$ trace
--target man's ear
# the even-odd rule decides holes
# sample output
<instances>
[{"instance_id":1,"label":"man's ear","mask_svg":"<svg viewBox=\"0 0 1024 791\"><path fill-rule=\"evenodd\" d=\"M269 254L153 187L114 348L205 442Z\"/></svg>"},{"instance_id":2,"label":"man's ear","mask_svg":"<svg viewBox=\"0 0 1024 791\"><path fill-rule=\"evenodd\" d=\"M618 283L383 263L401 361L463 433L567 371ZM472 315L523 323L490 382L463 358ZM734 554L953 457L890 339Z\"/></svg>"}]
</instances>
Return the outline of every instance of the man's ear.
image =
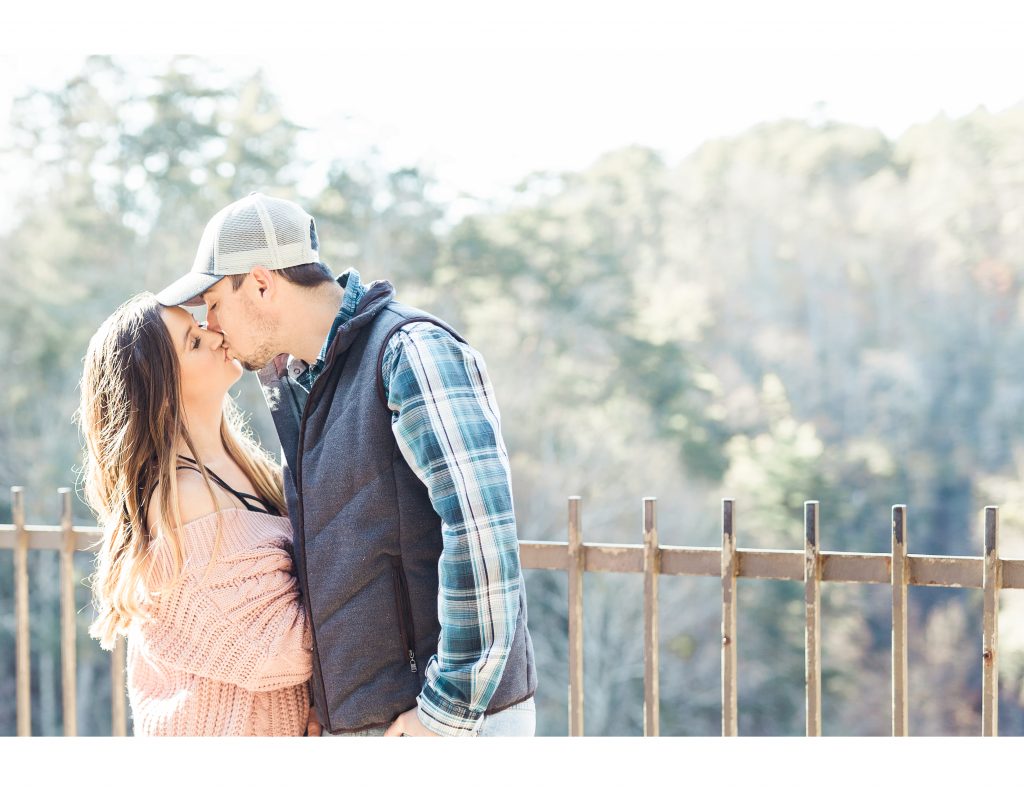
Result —
<instances>
[{"instance_id":1,"label":"man's ear","mask_svg":"<svg viewBox=\"0 0 1024 791\"><path fill-rule=\"evenodd\" d=\"M265 267L258 266L250 270L250 274L259 291L259 295L261 299L274 296L276 289L276 279L273 273Z\"/></svg>"}]
</instances>

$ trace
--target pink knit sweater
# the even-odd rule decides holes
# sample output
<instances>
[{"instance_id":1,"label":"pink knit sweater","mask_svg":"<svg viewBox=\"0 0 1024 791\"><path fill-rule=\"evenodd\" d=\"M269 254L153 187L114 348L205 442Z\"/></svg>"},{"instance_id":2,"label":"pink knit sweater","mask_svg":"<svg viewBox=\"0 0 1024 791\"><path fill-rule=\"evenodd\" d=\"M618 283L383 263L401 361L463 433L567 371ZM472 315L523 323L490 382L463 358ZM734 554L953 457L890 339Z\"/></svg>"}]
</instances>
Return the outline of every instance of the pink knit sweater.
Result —
<instances>
[{"instance_id":1,"label":"pink knit sweater","mask_svg":"<svg viewBox=\"0 0 1024 791\"><path fill-rule=\"evenodd\" d=\"M186 565L179 581L158 596L148 610L149 619L135 619L128 631L127 654L128 692L136 735L303 735L310 705L306 681L311 676L311 642L288 549L292 538L289 519L235 508L222 510L222 531L216 560L207 571L217 531L216 513L186 523L181 530ZM158 548L154 557L159 565L167 560Z\"/></svg>"}]
</instances>

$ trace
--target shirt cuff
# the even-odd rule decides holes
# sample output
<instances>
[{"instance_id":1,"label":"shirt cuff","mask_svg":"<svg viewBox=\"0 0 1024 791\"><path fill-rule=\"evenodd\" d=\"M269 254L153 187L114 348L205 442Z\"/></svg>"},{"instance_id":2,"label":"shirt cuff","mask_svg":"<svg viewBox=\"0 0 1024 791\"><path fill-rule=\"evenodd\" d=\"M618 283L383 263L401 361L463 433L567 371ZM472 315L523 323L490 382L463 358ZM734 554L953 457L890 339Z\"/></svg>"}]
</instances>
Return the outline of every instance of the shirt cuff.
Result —
<instances>
[{"instance_id":1,"label":"shirt cuff","mask_svg":"<svg viewBox=\"0 0 1024 791\"><path fill-rule=\"evenodd\" d=\"M483 713L474 711L465 705L442 698L434 691L428 687L424 687L417 699L417 715L420 722L428 729L442 736L475 736L483 720Z\"/></svg>"}]
</instances>

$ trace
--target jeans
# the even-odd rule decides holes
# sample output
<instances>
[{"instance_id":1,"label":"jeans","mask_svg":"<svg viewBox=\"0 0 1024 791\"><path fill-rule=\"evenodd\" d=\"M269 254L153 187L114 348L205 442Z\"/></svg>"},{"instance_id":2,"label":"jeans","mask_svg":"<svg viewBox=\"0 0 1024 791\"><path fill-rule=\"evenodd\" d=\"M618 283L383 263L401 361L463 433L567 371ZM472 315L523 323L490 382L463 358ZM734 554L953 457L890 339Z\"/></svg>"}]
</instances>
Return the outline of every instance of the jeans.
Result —
<instances>
[{"instance_id":1,"label":"jeans","mask_svg":"<svg viewBox=\"0 0 1024 791\"><path fill-rule=\"evenodd\" d=\"M532 697L492 715L485 715L476 735L482 737L525 737L534 736L536 725L535 699ZM332 734L324 730L321 736L371 737L384 735L386 728L380 726L359 731Z\"/></svg>"},{"instance_id":2,"label":"jeans","mask_svg":"<svg viewBox=\"0 0 1024 791\"><path fill-rule=\"evenodd\" d=\"M485 715L477 734L482 737L531 737L535 735L536 720L535 699L531 697L526 700L492 715Z\"/></svg>"}]
</instances>

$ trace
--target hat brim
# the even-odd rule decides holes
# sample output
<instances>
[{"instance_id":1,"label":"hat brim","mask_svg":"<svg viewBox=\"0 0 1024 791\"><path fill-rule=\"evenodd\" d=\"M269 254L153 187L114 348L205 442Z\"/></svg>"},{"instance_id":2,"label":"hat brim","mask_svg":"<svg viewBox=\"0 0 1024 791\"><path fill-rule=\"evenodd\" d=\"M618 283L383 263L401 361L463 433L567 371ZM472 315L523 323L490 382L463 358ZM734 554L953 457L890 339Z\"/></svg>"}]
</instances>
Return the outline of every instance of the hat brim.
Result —
<instances>
[{"instance_id":1,"label":"hat brim","mask_svg":"<svg viewBox=\"0 0 1024 791\"><path fill-rule=\"evenodd\" d=\"M190 272L179 279L158 293L155 297L160 304L168 307L181 305L198 306L203 304L201 294L226 276L202 273Z\"/></svg>"}]
</instances>

